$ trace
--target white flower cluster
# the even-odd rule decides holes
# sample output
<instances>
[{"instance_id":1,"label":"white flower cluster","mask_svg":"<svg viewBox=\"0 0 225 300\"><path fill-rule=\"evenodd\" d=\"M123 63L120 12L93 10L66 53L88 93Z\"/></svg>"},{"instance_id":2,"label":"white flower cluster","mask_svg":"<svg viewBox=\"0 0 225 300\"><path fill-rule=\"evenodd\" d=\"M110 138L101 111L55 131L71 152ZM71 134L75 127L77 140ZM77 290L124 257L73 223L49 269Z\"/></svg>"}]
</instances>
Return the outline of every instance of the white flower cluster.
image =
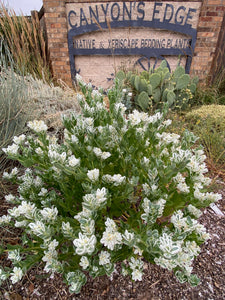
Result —
<instances>
[{"instance_id":1,"label":"white flower cluster","mask_svg":"<svg viewBox=\"0 0 225 300\"><path fill-rule=\"evenodd\" d=\"M36 212L36 208L35 204L30 202L25 201L21 201L23 202L17 207L12 208L14 209L9 209L8 211L9 215L16 218L20 216L23 216L27 218L32 220L33 219Z\"/></svg>"},{"instance_id":2,"label":"white flower cluster","mask_svg":"<svg viewBox=\"0 0 225 300\"><path fill-rule=\"evenodd\" d=\"M81 255L87 254L91 255L94 251L97 240L94 234L89 237L84 234L83 235L80 231L79 233L79 237L76 239L74 239L73 243L75 247L75 250L76 254Z\"/></svg>"},{"instance_id":3,"label":"white flower cluster","mask_svg":"<svg viewBox=\"0 0 225 300\"><path fill-rule=\"evenodd\" d=\"M23 272L21 268L19 267L14 267L12 272L11 275L10 279L13 285L14 284L18 282L18 281L22 279L23 275Z\"/></svg>"},{"instance_id":4,"label":"white flower cluster","mask_svg":"<svg viewBox=\"0 0 225 300\"><path fill-rule=\"evenodd\" d=\"M1 282L6 280L7 278L7 273L3 271L4 270L0 268L0 285L1 283Z\"/></svg>"},{"instance_id":5,"label":"white flower cluster","mask_svg":"<svg viewBox=\"0 0 225 300\"><path fill-rule=\"evenodd\" d=\"M62 230L63 234L65 237L69 237L69 238L73 237L74 233L72 228L69 222L62 222Z\"/></svg>"},{"instance_id":6,"label":"white flower cluster","mask_svg":"<svg viewBox=\"0 0 225 300\"><path fill-rule=\"evenodd\" d=\"M114 174L113 176L111 175L107 174L102 176L102 180L107 183L113 184L114 186L118 186L125 183L126 179L126 177L121 175L122 174Z\"/></svg>"},{"instance_id":7,"label":"white flower cluster","mask_svg":"<svg viewBox=\"0 0 225 300\"><path fill-rule=\"evenodd\" d=\"M8 251L8 259L14 262L19 262L21 260L20 251L16 249L14 250L12 250Z\"/></svg>"},{"instance_id":8,"label":"white flower cluster","mask_svg":"<svg viewBox=\"0 0 225 300\"><path fill-rule=\"evenodd\" d=\"M144 264L142 260L141 259L137 259L133 257L131 257L131 259L129 263L129 265L132 271L132 279L135 281L140 281L142 280L143 272L143 266Z\"/></svg>"},{"instance_id":9,"label":"white flower cluster","mask_svg":"<svg viewBox=\"0 0 225 300\"><path fill-rule=\"evenodd\" d=\"M93 182L94 182L98 181L99 177L99 169L94 168L96 169L91 170L90 169L87 173L88 178Z\"/></svg>"},{"instance_id":10,"label":"white flower cluster","mask_svg":"<svg viewBox=\"0 0 225 300\"><path fill-rule=\"evenodd\" d=\"M59 244L59 242L58 241L54 239L53 241L49 242L48 243L47 247L47 251L44 251L44 255L42 258L43 261L46 262L45 268L43 269L47 272L51 272L53 273L56 271L60 268L60 263L57 259L58 255L58 251L57 253L56 248Z\"/></svg>"},{"instance_id":11,"label":"white flower cluster","mask_svg":"<svg viewBox=\"0 0 225 300\"><path fill-rule=\"evenodd\" d=\"M162 256L158 257L154 259L155 263L159 265L164 268L171 270L177 267L181 268L184 272L186 276L190 276L193 268L191 266L194 258L200 253L200 248L196 243L195 241L188 241L184 242L183 240L178 240L174 241L173 238L172 234L168 234L164 232L160 238L159 239L159 245L160 249L162 252Z\"/></svg>"},{"instance_id":12,"label":"white flower cluster","mask_svg":"<svg viewBox=\"0 0 225 300\"><path fill-rule=\"evenodd\" d=\"M9 224L11 220L11 216L9 215L4 215L0 217L0 226Z\"/></svg>"},{"instance_id":13,"label":"white flower cluster","mask_svg":"<svg viewBox=\"0 0 225 300\"><path fill-rule=\"evenodd\" d=\"M76 167L80 165L80 158L77 159L74 155L70 155L72 156L68 157L68 165L71 167Z\"/></svg>"},{"instance_id":14,"label":"white flower cluster","mask_svg":"<svg viewBox=\"0 0 225 300\"><path fill-rule=\"evenodd\" d=\"M157 133L156 135L160 142L159 141L159 146L164 145L162 146L166 146L170 144L176 145L178 144L180 139L180 135L173 133L168 133L164 132L161 134Z\"/></svg>"},{"instance_id":15,"label":"white flower cluster","mask_svg":"<svg viewBox=\"0 0 225 300\"><path fill-rule=\"evenodd\" d=\"M79 265L85 270L88 268L90 263L89 262L88 258L86 256L82 256L80 260L80 261Z\"/></svg>"},{"instance_id":16,"label":"white flower cluster","mask_svg":"<svg viewBox=\"0 0 225 300\"><path fill-rule=\"evenodd\" d=\"M99 254L99 265L106 265L111 263L110 260L110 253L106 251L101 251Z\"/></svg>"},{"instance_id":17,"label":"white flower cluster","mask_svg":"<svg viewBox=\"0 0 225 300\"><path fill-rule=\"evenodd\" d=\"M10 194L6 195L5 198L6 202L11 203L15 203L16 201L15 202L16 198L14 195Z\"/></svg>"},{"instance_id":18,"label":"white flower cluster","mask_svg":"<svg viewBox=\"0 0 225 300\"><path fill-rule=\"evenodd\" d=\"M161 198L153 203L147 198L145 196L144 200L143 198L142 207L145 213L141 214L141 219L145 221L145 223L148 223L151 219L152 216L155 219L161 217L163 214L164 209L166 202L166 200L162 198Z\"/></svg>"},{"instance_id":19,"label":"white flower cluster","mask_svg":"<svg viewBox=\"0 0 225 300\"><path fill-rule=\"evenodd\" d=\"M18 145L22 144L25 140L26 138L27 137L23 134L18 137L16 135L13 139L13 142Z\"/></svg>"},{"instance_id":20,"label":"white flower cluster","mask_svg":"<svg viewBox=\"0 0 225 300\"><path fill-rule=\"evenodd\" d=\"M152 116L150 116L146 113L137 111L138 110L134 110L133 112L128 115L128 120L130 121L132 126L135 126L141 123L142 122L146 124L150 124L151 123L153 124L162 119L162 114L160 113L159 112Z\"/></svg>"},{"instance_id":21,"label":"white flower cluster","mask_svg":"<svg viewBox=\"0 0 225 300\"><path fill-rule=\"evenodd\" d=\"M47 131L48 127L47 126L44 122L45 121L39 120L41 121L35 120L33 121L29 121L27 125L28 127L37 133L43 132Z\"/></svg>"},{"instance_id":22,"label":"white flower cluster","mask_svg":"<svg viewBox=\"0 0 225 300\"><path fill-rule=\"evenodd\" d=\"M16 167L12 169L11 173L9 173L5 171L3 173L3 178L6 179L10 180L11 179L17 176L18 174L18 168Z\"/></svg>"},{"instance_id":23,"label":"white flower cluster","mask_svg":"<svg viewBox=\"0 0 225 300\"><path fill-rule=\"evenodd\" d=\"M42 210L40 210L40 214L42 215L44 221L45 220L50 222L53 221L57 218L58 213L58 209L55 207L53 207L49 208L47 207Z\"/></svg>"},{"instance_id":24,"label":"white flower cluster","mask_svg":"<svg viewBox=\"0 0 225 300\"><path fill-rule=\"evenodd\" d=\"M99 148L95 147L93 149L94 154L99 158L103 160L105 160L111 156L111 154L112 153L103 151Z\"/></svg>"},{"instance_id":25,"label":"white flower cluster","mask_svg":"<svg viewBox=\"0 0 225 300\"><path fill-rule=\"evenodd\" d=\"M189 216L185 217L184 216L183 212L181 210L177 210L171 217L171 222L174 226L175 228L178 232L189 233L195 232L198 236L199 234L200 239L206 240L209 239L210 235L206 233L206 230L204 226L200 224L194 219L190 218ZM191 213L194 214L199 214L199 211L195 208L194 210L192 206L190 206L189 205L188 210L191 210Z\"/></svg>"},{"instance_id":26,"label":"white flower cluster","mask_svg":"<svg viewBox=\"0 0 225 300\"><path fill-rule=\"evenodd\" d=\"M117 245L121 245L122 243L122 237L121 233L118 232L116 224L112 219L108 218L107 219L105 223L106 227L106 228L100 241L102 244L110 250L114 250L115 246Z\"/></svg>"},{"instance_id":27,"label":"white flower cluster","mask_svg":"<svg viewBox=\"0 0 225 300\"><path fill-rule=\"evenodd\" d=\"M200 201L201 202L207 201L212 202L210 203L216 202L222 199L222 195L217 193L209 192L202 193L197 187L194 192L194 197Z\"/></svg>"},{"instance_id":28,"label":"white flower cluster","mask_svg":"<svg viewBox=\"0 0 225 300\"><path fill-rule=\"evenodd\" d=\"M51 231L50 227L45 224L41 221L37 220L38 221L29 224L29 228L31 229L32 233L44 239L49 239L51 236Z\"/></svg>"},{"instance_id":29,"label":"white flower cluster","mask_svg":"<svg viewBox=\"0 0 225 300\"><path fill-rule=\"evenodd\" d=\"M184 193L188 193L190 192L190 188L189 187L186 183L185 181L185 177L183 177L181 173L177 172L179 173L174 177L173 178L174 182L178 183L177 184L177 188L180 192Z\"/></svg>"},{"instance_id":30,"label":"white flower cluster","mask_svg":"<svg viewBox=\"0 0 225 300\"><path fill-rule=\"evenodd\" d=\"M19 145L15 144L11 144L13 145L10 145L6 148L2 148L2 151L6 153L5 154L9 155L10 156L17 156L18 154L19 149Z\"/></svg>"},{"instance_id":31,"label":"white flower cluster","mask_svg":"<svg viewBox=\"0 0 225 300\"><path fill-rule=\"evenodd\" d=\"M90 212L97 210L100 207L105 203L107 199L106 194L107 196L107 189L103 187L104 188L98 189L94 192L90 194L86 194L83 198L83 208L90 210Z\"/></svg>"}]
</instances>

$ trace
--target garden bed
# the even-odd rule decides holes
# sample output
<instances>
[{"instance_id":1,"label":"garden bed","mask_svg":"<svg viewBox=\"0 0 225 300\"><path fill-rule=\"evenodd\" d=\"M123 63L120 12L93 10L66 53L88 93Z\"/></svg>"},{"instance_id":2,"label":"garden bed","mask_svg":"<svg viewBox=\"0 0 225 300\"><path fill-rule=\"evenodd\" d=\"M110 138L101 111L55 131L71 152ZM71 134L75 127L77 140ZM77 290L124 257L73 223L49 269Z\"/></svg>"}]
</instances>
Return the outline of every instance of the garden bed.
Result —
<instances>
[{"instance_id":1,"label":"garden bed","mask_svg":"<svg viewBox=\"0 0 225 300\"><path fill-rule=\"evenodd\" d=\"M9 282L0 287L0 299L18 299L44 299L97 299L101 300L108 299L138 299L142 300L152 299L156 300L165 299L223 299L225 292L225 276L223 267L224 261L225 237L224 238L225 226L225 218L216 214L211 208L206 208L199 220L207 229L212 238L202 246L200 255L195 259L193 272L197 274L202 282L196 287L192 287L188 284L180 284L172 273L155 265L146 263L144 267L144 274L142 282L132 282L129 277L124 277L114 272L112 280L106 276L93 279L89 277L86 285L82 288L81 293L77 295L69 293L68 287L63 281L61 275L56 275L52 278L48 278L47 274L43 271L43 267L41 264L31 270L23 277L22 281L12 286ZM13 243L18 243L19 239L20 231L15 229L6 232L1 229L0 233L3 239ZM225 213L225 184L221 182L221 190L219 191L224 198L217 203L218 208ZM4 202L3 196L0 200L1 214L5 214L9 204ZM1 264L8 264L2 255L1 260ZM120 267L118 264L118 271Z\"/></svg>"}]
</instances>

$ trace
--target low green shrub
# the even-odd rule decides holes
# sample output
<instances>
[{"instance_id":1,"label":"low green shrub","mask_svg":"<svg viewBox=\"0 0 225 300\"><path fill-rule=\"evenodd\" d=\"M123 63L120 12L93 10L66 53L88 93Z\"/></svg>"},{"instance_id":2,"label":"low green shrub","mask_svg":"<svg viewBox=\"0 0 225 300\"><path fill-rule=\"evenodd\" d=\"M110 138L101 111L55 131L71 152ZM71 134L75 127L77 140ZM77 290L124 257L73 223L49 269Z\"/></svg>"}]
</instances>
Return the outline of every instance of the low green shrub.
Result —
<instances>
[{"instance_id":1,"label":"low green shrub","mask_svg":"<svg viewBox=\"0 0 225 300\"><path fill-rule=\"evenodd\" d=\"M0 118L1 122L0 131L0 148L5 147L7 144L12 142L12 138L16 135L21 134L25 129L25 125L31 114L29 102L28 97L28 89L23 77L17 75L14 71L10 69L6 69L2 68L0 75ZM2 152L0 149L0 155Z\"/></svg>"},{"instance_id":2,"label":"low green shrub","mask_svg":"<svg viewBox=\"0 0 225 300\"><path fill-rule=\"evenodd\" d=\"M192 102L192 106L213 105L211 104L220 105L225 105L225 94L221 93L218 86L214 85L206 87L207 86L200 86L202 85L198 86L194 97Z\"/></svg>"},{"instance_id":3,"label":"low green shrub","mask_svg":"<svg viewBox=\"0 0 225 300\"><path fill-rule=\"evenodd\" d=\"M200 252L200 244L207 240L209 236L204 226L196 221L201 214L200 208L220 199L221 195L207 192L206 188L211 180L203 175L208 171L204 162L205 156L202 150L193 146L196 140L192 133L185 131L183 137L165 132L171 121L165 120L161 112L151 116L146 113L135 110L129 114L125 114L126 108L121 102L124 95L116 81L114 88L108 91L109 107L105 105L102 90L92 90L91 85L87 85L77 76L82 93L77 95L83 112L64 119L65 128L63 141L47 133L47 127L43 121L28 122L28 127L35 133L14 138L14 143L3 150L12 159L17 160L27 168L22 175L15 167L11 173L5 172L3 177L19 184L17 196L5 195L6 200L15 204L14 208L8 210L8 214L0 217L0 226L23 228L22 244L3 247L2 251L12 263L12 268L0 268L0 281L8 279L14 284L22 278L29 268L41 261L49 276L57 272L62 274L69 287L71 293L79 293L86 280L87 273L94 278L105 274L109 276L115 271L117 262L122 262L122 274L131 276L133 281L142 280L144 259L174 272L181 282L187 281L192 285L198 284L199 280L192 272L192 261Z\"/></svg>"},{"instance_id":4,"label":"low green shrub","mask_svg":"<svg viewBox=\"0 0 225 300\"><path fill-rule=\"evenodd\" d=\"M164 106L173 110L183 110L188 108L196 90L198 79L196 78L191 79L189 75L185 73L185 69L178 64L176 68L173 72L169 71L165 59L158 68L147 71L144 71L138 74L132 71L125 73L121 70L118 72L116 76L122 83L125 96L124 98L124 102L129 112L133 109L138 109L143 111L147 111L160 109L162 110Z\"/></svg>"},{"instance_id":5,"label":"low green shrub","mask_svg":"<svg viewBox=\"0 0 225 300\"><path fill-rule=\"evenodd\" d=\"M191 111L187 113L185 117L188 122L190 130L192 130L199 138L199 142L203 145L208 158L216 164L225 165L225 105L205 105Z\"/></svg>"}]
</instances>

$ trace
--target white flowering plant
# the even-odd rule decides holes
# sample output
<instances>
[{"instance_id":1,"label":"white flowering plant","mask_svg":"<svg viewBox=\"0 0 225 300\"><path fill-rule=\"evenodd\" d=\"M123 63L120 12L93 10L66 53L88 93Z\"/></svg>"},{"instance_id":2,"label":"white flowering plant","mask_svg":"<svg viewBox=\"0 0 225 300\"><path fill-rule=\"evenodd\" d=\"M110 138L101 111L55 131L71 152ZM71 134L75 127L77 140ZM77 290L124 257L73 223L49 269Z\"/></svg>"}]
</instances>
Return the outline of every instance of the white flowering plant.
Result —
<instances>
[{"instance_id":1,"label":"white flowering plant","mask_svg":"<svg viewBox=\"0 0 225 300\"><path fill-rule=\"evenodd\" d=\"M18 195L6 195L5 200L15 205L0 220L0 226L7 229L9 226L23 229L22 241L21 245L9 245L2 248L11 262L12 269L0 268L0 281L8 279L15 284L35 264L42 262L45 271L51 275L57 272L62 274L69 287L71 293L79 293L81 288L85 284L88 274L94 278L106 274L110 276L115 270L117 262L121 262L121 272L124 276L130 275L133 281L142 280L144 261L154 263L169 270L173 270L178 279L182 282L188 281L191 285L197 285L199 281L198 277L192 273L192 261L200 252L200 245L209 238L206 228L197 221L201 213L200 209L222 198L219 194L207 192L206 188L210 183L210 179L204 175L207 171L203 149L193 147L197 137L186 130L183 137L166 131L171 122L165 119L163 113L158 112L152 116L136 110L126 115L126 108L122 103L124 93L117 82L108 92L109 106L105 104L102 89L94 90L89 84L87 85L78 77L81 93L77 96L82 109L82 114L64 118L64 136L61 140L47 132L47 127L42 120L27 123L31 133L26 136L16 137L13 144L2 150L12 159L18 160L26 168L23 174L15 167L11 173L4 172L4 178L18 183Z\"/></svg>"}]
</instances>

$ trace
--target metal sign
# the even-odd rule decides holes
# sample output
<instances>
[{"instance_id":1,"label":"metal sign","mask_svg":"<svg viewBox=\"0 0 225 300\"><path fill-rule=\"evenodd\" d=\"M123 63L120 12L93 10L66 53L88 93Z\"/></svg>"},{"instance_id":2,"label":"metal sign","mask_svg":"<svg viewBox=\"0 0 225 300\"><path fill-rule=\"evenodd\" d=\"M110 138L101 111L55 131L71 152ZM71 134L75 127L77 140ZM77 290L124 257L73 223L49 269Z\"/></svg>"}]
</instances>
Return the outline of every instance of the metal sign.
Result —
<instances>
[{"instance_id":1,"label":"metal sign","mask_svg":"<svg viewBox=\"0 0 225 300\"><path fill-rule=\"evenodd\" d=\"M146 68L142 63L143 59L148 61L150 66L150 58L161 59L166 59L167 56L173 56L186 55L186 63L185 67L187 74L189 72L196 41L197 33L196 26L197 28L196 18L199 11L193 3L155 2L135 1L133 2L120 2L86 3L86 8L82 5L76 9L74 3L75 8L68 11L68 22L69 26L68 37L68 42L72 80L80 70L76 70L75 63L75 57L80 56L99 55L97 56L120 55L140 55L138 63ZM95 39L95 33L113 29L118 29L123 30L127 28L132 29L139 29L140 31L140 37L115 37L105 40L99 38ZM158 38L144 37L141 32L147 28L182 34L182 38ZM183 5L189 3L189 7ZM89 37L92 32L93 38ZM192 24L195 19L195 25ZM84 37L88 34L88 38Z\"/></svg>"}]
</instances>

